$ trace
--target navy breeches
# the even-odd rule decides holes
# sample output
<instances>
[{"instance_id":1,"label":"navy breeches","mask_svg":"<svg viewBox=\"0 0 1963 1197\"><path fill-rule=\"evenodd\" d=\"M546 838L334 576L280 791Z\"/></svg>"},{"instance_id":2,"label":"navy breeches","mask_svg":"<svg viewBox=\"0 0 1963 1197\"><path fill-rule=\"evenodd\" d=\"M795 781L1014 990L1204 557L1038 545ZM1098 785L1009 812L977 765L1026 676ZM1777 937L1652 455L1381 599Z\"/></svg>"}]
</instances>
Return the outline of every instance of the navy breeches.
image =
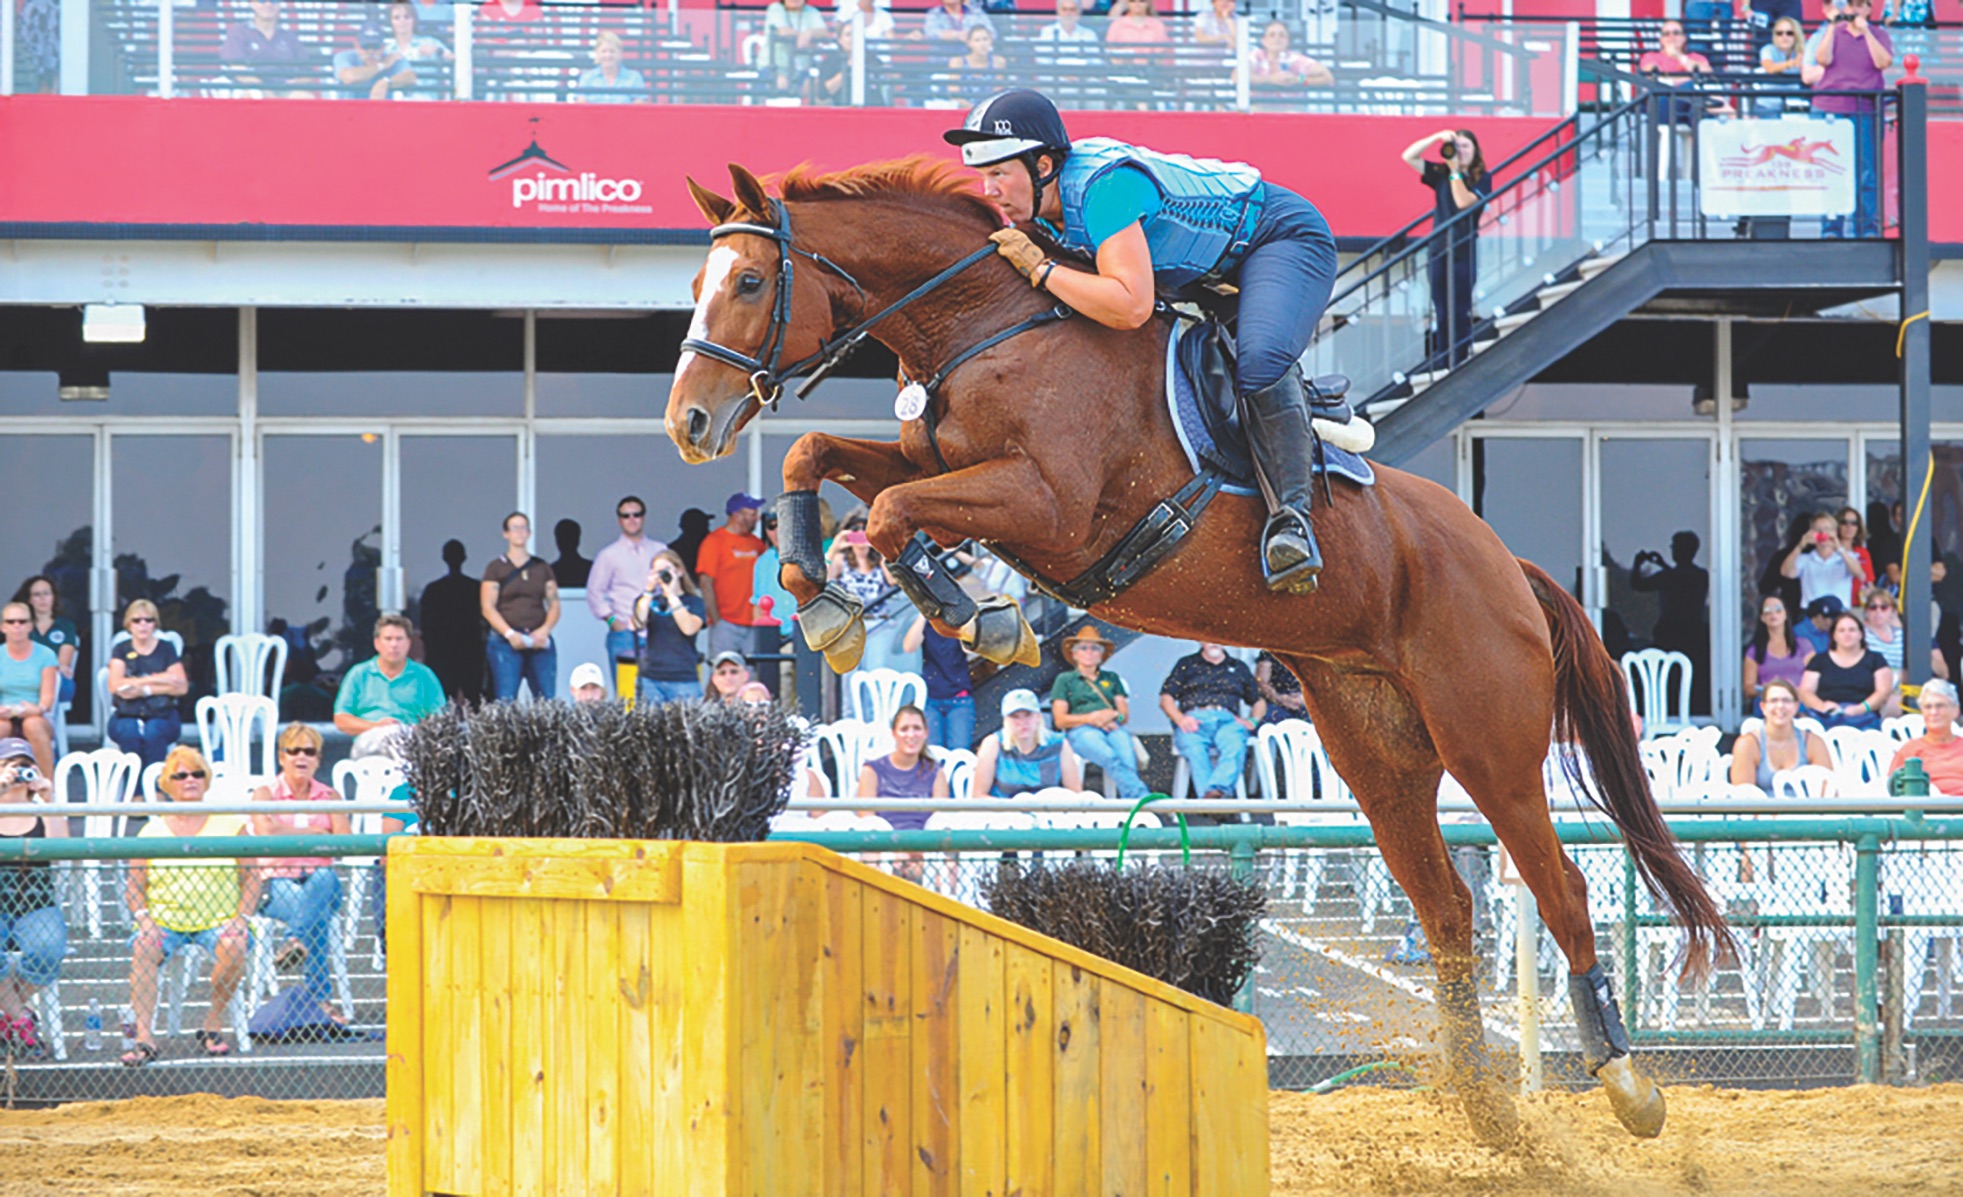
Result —
<instances>
[{"instance_id":1,"label":"navy breeches","mask_svg":"<svg viewBox=\"0 0 1963 1197\"><path fill-rule=\"evenodd\" d=\"M1237 392L1244 397L1276 383L1306 350L1330 298L1337 269L1337 246L1326 220L1310 202L1287 189L1267 183L1265 206L1240 267L1230 279L1240 290L1236 335L1238 354Z\"/></svg>"}]
</instances>

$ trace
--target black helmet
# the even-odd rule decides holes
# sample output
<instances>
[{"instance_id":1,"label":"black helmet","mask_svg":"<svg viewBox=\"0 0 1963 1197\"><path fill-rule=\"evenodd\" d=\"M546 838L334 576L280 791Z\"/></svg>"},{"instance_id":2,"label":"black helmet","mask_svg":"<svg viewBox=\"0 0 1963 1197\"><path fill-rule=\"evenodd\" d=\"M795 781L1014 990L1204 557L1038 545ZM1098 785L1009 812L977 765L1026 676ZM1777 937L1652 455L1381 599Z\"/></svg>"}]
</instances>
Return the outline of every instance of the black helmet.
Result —
<instances>
[{"instance_id":1,"label":"black helmet","mask_svg":"<svg viewBox=\"0 0 1963 1197\"><path fill-rule=\"evenodd\" d=\"M1026 89L1015 89L998 93L979 102L970 112L961 128L944 133L946 142L961 147L964 165L982 167L1048 150L1057 156L1067 152L1071 142L1061 117L1053 103L1037 91Z\"/></svg>"}]
</instances>

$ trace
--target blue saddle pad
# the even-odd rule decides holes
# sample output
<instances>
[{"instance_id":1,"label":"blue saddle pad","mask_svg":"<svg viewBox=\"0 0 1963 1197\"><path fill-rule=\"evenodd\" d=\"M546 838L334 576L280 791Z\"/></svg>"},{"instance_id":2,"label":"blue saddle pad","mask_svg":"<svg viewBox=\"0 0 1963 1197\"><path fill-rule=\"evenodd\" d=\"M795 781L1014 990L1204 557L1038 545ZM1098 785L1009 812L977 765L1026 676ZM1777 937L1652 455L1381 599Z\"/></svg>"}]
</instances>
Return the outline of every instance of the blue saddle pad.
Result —
<instances>
[{"instance_id":1,"label":"blue saddle pad","mask_svg":"<svg viewBox=\"0 0 1963 1197\"><path fill-rule=\"evenodd\" d=\"M1215 334L1212 325L1182 319L1169 337L1166 364L1167 400L1174 425L1190 465L1196 473L1209 466L1229 480L1221 489L1228 493L1252 496L1259 493L1245 433L1240 424L1230 376L1223 376L1217 354L1209 367L1207 339ZM1359 455L1324 444L1316 469L1363 486L1375 484L1373 465Z\"/></svg>"}]
</instances>

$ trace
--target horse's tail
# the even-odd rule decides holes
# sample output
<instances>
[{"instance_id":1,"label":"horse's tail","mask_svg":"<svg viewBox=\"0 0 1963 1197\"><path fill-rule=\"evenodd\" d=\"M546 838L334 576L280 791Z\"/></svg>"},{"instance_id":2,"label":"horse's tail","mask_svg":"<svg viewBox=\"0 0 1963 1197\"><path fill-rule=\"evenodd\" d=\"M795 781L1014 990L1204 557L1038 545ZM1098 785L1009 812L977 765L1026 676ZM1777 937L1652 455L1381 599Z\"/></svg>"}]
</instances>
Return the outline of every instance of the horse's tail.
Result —
<instances>
[{"instance_id":1,"label":"horse's tail","mask_svg":"<svg viewBox=\"0 0 1963 1197\"><path fill-rule=\"evenodd\" d=\"M1559 753L1569 780L1619 828L1647 890L1673 910L1688 934L1684 975L1701 978L1710 966L1714 946L1723 952L1733 947L1722 915L1694 870L1685 861L1650 792L1630 714L1631 709L1621 671L1607 651L1578 602L1535 564L1517 561L1542 608L1550 630L1555 668L1554 740L1579 747L1595 777L1591 785L1574 753Z\"/></svg>"}]
</instances>

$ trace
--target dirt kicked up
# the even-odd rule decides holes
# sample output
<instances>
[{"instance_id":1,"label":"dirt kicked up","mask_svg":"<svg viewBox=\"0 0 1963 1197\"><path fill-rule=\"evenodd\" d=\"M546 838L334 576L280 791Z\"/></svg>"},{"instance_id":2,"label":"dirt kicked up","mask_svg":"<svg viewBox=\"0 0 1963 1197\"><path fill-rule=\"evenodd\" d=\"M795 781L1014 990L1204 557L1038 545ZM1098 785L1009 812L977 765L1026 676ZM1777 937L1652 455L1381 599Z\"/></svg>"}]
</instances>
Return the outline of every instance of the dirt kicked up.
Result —
<instances>
[{"instance_id":1,"label":"dirt kicked up","mask_svg":"<svg viewBox=\"0 0 1963 1197\"><path fill-rule=\"evenodd\" d=\"M1272 1098L1273 1193L1278 1197L1374 1194L1578 1194L1590 1197L1690 1197L1963 1193L1963 1084L1919 1089L1861 1087L1803 1092L1752 1092L1683 1087L1669 1089L1670 1123L1661 1140L1637 1143L1619 1129L1599 1093L1543 1094L1522 1102L1523 1141L1510 1153L1492 1153L1470 1142L1456 1105L1438 1094L1361 1089L1320 1097L1278 1092ZM201 1197L352 1197L383 1192L385 1177L382 1102L280 1102L195 1096L70 1105L53 1111L0 1111L0 1195L87 1194L102 1197L193 1193Z\"/></svg>"}]
</instances>

